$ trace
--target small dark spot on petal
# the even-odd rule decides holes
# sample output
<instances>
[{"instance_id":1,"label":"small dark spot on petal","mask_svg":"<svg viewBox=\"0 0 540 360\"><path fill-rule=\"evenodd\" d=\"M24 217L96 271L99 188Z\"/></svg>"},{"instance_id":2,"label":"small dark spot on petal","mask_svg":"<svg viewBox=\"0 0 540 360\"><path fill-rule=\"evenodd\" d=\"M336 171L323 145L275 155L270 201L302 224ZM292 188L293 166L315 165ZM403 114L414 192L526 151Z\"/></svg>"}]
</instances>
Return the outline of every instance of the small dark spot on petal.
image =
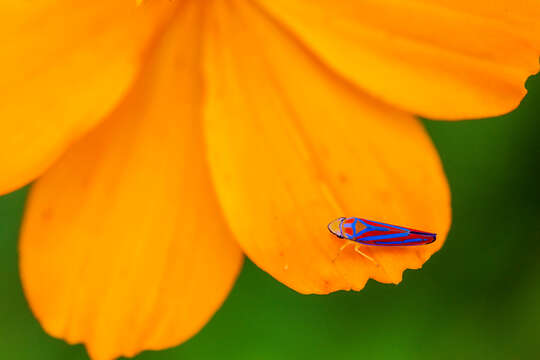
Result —
<instances>
[{"instance_id":1,"label":"small dark spot on petal","mask_svg":"<svg viewBox=\"0 0 540 360\"><path fill-rule=\"evenodd\" d=\"M331 283L327 280L325 280L324 279L323 284L322 288L324 289L324 292L329 292L331 287L330 284Z\"/></svg>"},{"instance_id":2,"label":"small dark spot on petal","mask_svg":"<svg viewBox=\"0 0 540 360\"><path fill-rule=\"evenodd\" d=\"M54 212L52 208L51 207L48 207L42 212L41 216L43 221L49 221L52 219Z\"/></svg>"},{"instance_id":3,"label":"small dark spot on petal","mask_svg":"<svg viewBox=\"0 0 540 360\"><path fill-rule=\"evenodd\" d=\"M345 174L341 173L338 176L338 180L342 183L344 184L348 182L348 178Z\"/></svg>"}]
</instances>

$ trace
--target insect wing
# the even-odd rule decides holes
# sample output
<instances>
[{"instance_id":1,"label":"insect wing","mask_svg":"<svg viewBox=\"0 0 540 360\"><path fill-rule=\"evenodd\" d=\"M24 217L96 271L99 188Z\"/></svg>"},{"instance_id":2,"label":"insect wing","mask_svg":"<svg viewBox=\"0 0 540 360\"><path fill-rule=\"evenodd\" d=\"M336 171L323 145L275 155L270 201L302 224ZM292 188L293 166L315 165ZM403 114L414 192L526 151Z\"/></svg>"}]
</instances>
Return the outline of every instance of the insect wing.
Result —
<instances>
[{"instance_id":1,"label":"insect wing","mask_svg":"<svg viewBox=\"0 0 540 360\"><path fill-rule=\"evenodd\" d=\"M436 234L384 223L364 219L360 219L365 226L366 224L366 229L364 230L355 237L354 241L367 245L380 246L413 246L429 244L436 240Z\"/></svg>"}]
</instances>

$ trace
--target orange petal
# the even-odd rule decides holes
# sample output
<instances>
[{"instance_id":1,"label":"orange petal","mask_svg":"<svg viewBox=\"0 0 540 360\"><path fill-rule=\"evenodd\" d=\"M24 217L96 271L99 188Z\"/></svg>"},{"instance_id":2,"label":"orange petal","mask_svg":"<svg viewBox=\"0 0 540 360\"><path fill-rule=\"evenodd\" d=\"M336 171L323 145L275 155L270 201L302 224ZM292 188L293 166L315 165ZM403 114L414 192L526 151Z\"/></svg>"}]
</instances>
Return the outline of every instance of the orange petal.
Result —
<instances>
[{"instance_id":1,"label":"orange petal","mask_svg":"<svg viewBox=\"0 0 540 360\"><path fill-rule=\"evenodd\" d=\"M127 90L139 69L141 60L150 40L172 14L176 6L173 2L162 0L156 1L137 7L134 0L42 0L38 1L1 1L0 6L0 130L0 194L8 192L27 183L43 172L74 140L82 135L106 116Z\"/></svg>"},{"instance_id":2,"label":"orange petal","mask_svg":"<svg viewBox=\"0 0 540 360\"><path fill-rule=\"evenodd\" d=\"M297 35L302 41L335 70L378 98L414 113L434 118L455 119L498 115L514 109L526 93L524 83L527 77L539 70L540 42L540 2L534 0L498 1L440 0L399 1L394 0L342 1L324 0L320 1L258 0L267 11Z\"/></svg>"},{"instance_id":3,"label":"orange petal","mask_svg":"<svg viewBox=\"0 0 540 360\"><path fill-rule=\"evenodd\" d=\"M20 246L20 263L23 286L32 309L46 331L71 343L85 342L92 359L109 359L122 355L131 356L145 349L160 349L179 344L197 332L219 307L228 293L241 266L242 256L224 221L211 186L201 137L199 46L200 12L185 10L181 22L168 34L151 66L119 109L103 124L69 150L33 187L25 216Z\"/></svg>"},{"instance_id":4,"label":"orange petal","mask_svg":"<svg viewBox=\"0 0 540 360\"><path fill-rule=\"evenodd\" d=\"M237 2L235 7L215 7L207 22L205 68L208 79L205 127L213 178L227 218L239 242L247 254L257 265L288 286L302 293L326 293L342 289L361 289L369 277L385 282L400 282L403 269L420 267L443 243L450 224L449 190L436 152L420 123L415 119L358 93L328 72L274 25L261 17L244 3ZM412 248L362 248L364 252L377 260L379 268L349 248L337 258L342 241L329 234L326 224L340 216L359 216L439 233L439 240L432 245Z\"/></svg>"}]
</instances>

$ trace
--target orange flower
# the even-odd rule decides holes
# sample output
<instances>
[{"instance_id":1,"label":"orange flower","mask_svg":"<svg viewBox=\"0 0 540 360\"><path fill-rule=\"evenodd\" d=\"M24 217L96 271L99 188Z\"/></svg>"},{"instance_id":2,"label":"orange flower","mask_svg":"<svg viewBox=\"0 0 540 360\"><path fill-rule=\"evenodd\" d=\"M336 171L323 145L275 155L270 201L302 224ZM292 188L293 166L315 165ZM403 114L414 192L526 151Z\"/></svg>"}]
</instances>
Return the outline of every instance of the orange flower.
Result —
<instances>
[{"instance_id":1,"label":"orange flower","mask_svg":"<svg viewBox=\"0 0 540 360\"><path fill-rule=\"evenodd\" d=\"M416 1L184 0L147 0L138 6L134 0L41 0L37 1L5 1L0 4L0 92L0 192L9 192L37 178L29 198L19 247L22 284L33 311L48 333L72 343L85 342L92 359L106 359L177 345L198 331L222 303L239 272L243 252L270 275L299 292L324 294L342 289L361 290L369 278L397 284L406 268L418 268L441 247L450 224L450 195L437 153L414 114L446 120L496 115L512 110L525 94L524 79L538 70L540 47L540 5L532 1L420 0ZM349 248L334 261L342 243L327 233L326 223L342 215L359 216L437 232L440 240L426 247L363 249L380 264L379 268Z\"/></svg>"}]
</instances>

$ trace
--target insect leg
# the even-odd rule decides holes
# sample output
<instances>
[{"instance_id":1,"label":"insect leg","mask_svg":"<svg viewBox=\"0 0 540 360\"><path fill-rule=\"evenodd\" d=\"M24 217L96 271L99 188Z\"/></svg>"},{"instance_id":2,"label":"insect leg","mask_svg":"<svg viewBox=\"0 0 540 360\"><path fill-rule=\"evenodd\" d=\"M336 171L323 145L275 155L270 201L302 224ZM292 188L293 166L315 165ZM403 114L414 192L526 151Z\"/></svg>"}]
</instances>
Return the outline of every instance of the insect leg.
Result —
<instances>
[{"instance_id":1,"label":"insect leg","mask_svg":"<svg viewBox=\"0 0 540 360\"><path fill-rule=\"evenodd\" d=\"M345 248L350 245L354 244L354 242L347 240L340 248L338 253L334 259L333 258L332 262L335 262Z\"/></svg>"},{"instance_id":2,"label":"insect leg","mask_svg":"<svg viewBox=\"0 0 540 360\"><path fill-rule=\"evenodd\" d=\"M339 252L340 250L340 253L348 246L352 244L354 244L354 242L347 240L349 241L347 241L341 246Z\"/></svg>"},{"instance_id":3,"label":"insect leg","mask_svg":"<svg viewBox=\"0 0 540 360\"><path fill-rule=\"evenodd\" d=\"M377 266L379 266L379 264L371 257L361 251L359 247L359 244L357 244L354 248L355 251L366 258L371 261Z\"/></svg>"}]
</instances>

